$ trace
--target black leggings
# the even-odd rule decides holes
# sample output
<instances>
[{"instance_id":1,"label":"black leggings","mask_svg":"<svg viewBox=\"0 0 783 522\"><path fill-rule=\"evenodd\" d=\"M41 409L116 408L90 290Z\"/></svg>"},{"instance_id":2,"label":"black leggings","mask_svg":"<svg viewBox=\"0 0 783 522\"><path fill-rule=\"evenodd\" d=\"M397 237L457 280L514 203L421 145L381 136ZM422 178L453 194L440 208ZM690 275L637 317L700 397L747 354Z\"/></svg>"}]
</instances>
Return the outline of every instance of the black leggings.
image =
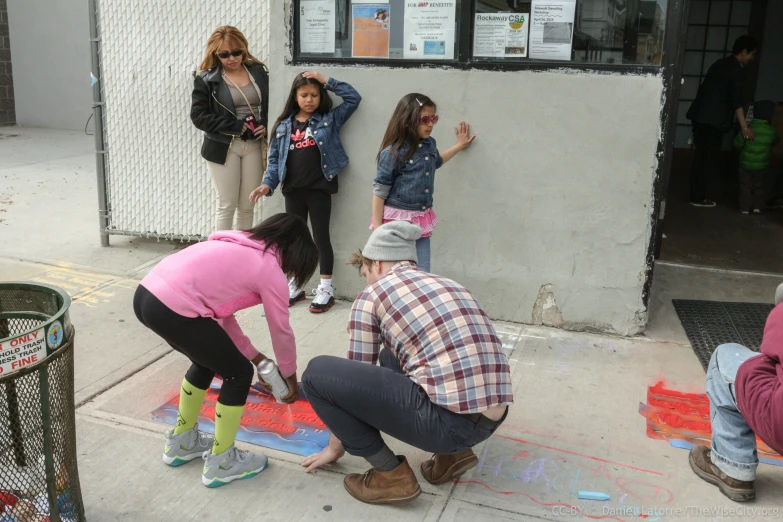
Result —
<instances>
[{"instance_id":1,"label":"black leggings","mask_svg":"<svg viewBox=\"0 0 783 522\"><path fill-rule=\"evenodd\" d=\"M134 297L134 311L140 322L164 339L170 346L190 359L192 364L186 375L187 380L197 388L206 390L217 372L224 381L217 401L226 406L241 406L245 404L254 374L252 363L240 352L223 328L213 319L200 317L190 318L179 315L165 305L146 288L139 284Z\"/></svg>"},{"instance_id":2,"label":"black leggings","mask_svg":"<svg viewBox=\"0 0 783 522\"><path fill-rule=\"evenodd\" d=\"M314 241L319 251L321 275L333 275L334 256L330 238L331 195L325 192L317 190L299 190L285 195L285 208L287 213L291 213L301 217L307 222L309 212Z\"/></svg>"}]
</instances>

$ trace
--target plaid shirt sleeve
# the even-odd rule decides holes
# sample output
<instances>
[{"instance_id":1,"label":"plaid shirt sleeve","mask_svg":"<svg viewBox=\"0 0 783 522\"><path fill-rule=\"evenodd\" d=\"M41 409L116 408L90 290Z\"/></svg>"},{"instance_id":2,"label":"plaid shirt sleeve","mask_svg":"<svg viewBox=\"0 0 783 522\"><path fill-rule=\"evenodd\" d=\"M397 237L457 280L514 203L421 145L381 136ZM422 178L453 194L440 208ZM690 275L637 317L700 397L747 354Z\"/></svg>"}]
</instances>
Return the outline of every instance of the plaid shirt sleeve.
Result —
<instances>
[{"instance_id":1,"label":"plaid shirt sleeve","mask_svg":"<svg viewBox=\"0 0 783 522\"><path fill-rule=\"evenodd\" d=\"M352 307L348 328L349 332L349 344L348 359L374 364L377 362L380 346L380 333L379 322L374 310L374 302L369 291L365 290L356 300Z\"/></svg>"}]
</instances>

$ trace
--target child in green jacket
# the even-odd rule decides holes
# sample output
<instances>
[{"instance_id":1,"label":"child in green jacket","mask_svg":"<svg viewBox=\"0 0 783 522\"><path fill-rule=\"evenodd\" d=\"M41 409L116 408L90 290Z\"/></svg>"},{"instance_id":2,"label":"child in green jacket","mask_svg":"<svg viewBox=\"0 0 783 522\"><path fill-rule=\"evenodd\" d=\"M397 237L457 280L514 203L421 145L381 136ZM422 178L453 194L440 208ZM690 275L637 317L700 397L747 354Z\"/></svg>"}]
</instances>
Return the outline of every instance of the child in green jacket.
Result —
<instances>
[{"instance_id":1,"label":"child in green jacket","mask_svg":"<svg viewBox=\"0 0 783 522\"><path fill-rule=\"evenodd\" d=\"M770 101L760 101L754 103L754 117L749 126L756 136L752 140L746 141L743 136L742 131L738 133L734 141L734 147L741 150L739 175L740 179L740 196L739 201L740 211L744 214L748 214L752 210L756 214L760 214L764 201L765 184L773 146L779 138L777 130L771 123L774 111L774 103Z\"/></svg>"}]
</instances>

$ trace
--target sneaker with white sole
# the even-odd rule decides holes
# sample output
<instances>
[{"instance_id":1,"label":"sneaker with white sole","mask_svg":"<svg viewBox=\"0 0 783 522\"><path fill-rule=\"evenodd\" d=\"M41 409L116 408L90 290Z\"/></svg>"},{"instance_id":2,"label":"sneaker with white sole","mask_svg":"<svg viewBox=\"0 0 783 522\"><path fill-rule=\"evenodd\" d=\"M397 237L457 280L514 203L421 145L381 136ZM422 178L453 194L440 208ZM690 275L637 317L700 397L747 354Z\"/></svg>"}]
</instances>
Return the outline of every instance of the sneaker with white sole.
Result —
<instances>
[{"instance_id":1,"label":"sneaker with white sole","mask_svg":"<svg viewBox=\"0 0 783 522\"><path fill-rule=\"evenodd\" d=\"M233 444L229 449L222 453L216 455L208 451L203 453L204 464L202 482L206 487L214 488L223 486L235 480L244 480L254 477L266 469L269 461L265 455L237 449Z\"/></svg>"},{"instance_id":2,"label":"sneaker with white sole","mask_svg":"<svg viewBox=\"0 0 783 522\"><path fill-rule=\"evenodd\" d=\"M312 292L315 296L310 306L309 311L313 313L323 313L329 310L335 303L335 299L333 293L334 292L333 287L324 287L319 285L317 289Z\"/></svg>"},{"instance_id":3,"label":"sneaker with white sole","mask_svg":"<svg viewBox=\"0 0 783 522\"><path fill-rule=\"evenodd\" d=\"M175 436L172 429L166 433L166 442L164 447L163 462L174 467L185 464L203 455L204 451L210 450L213 446L214 436L198 431L197 423L195 427L180 434Z\"/></svg>"},{"instance_id":4,"label":"sneaker with white sole","mask_svg":"<svg viewBox=\"0 0 783 522\"><path fill-rule=\"evenodd\" d=\"M306 293L304 290L297 287L295 282L293 279L289 279L288 285L289 291L289 307L291 307L298 302L304 300L306 297Z\"/></svg>"}]
</instances>

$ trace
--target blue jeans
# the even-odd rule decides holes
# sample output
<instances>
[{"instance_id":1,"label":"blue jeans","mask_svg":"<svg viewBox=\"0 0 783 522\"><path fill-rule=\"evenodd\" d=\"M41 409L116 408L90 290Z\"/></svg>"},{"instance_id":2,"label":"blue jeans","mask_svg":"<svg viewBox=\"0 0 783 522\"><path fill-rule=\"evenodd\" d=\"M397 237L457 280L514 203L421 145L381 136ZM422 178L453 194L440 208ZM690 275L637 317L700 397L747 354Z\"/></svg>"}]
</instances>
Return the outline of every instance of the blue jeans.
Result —
<instances>
[{"instance_id":1,"label":"blue jeans","mask_svg":"<svg viewBox=\"0 0 783 522\"><path fill-rule=\"evenodd\" d=\"M430 272L430 256L431 252L430 247L430 237L424 237L416 240L416 248L418 260L417 266L426 272Z\"/></svg>"},{"instance_id":2,"label":"blue jeans","mask_svg":"<svg viewBox=\"0 0 783 522\"><path fill-rule=\"evenodd\" d=\"M707 371L706 390L710 403L710 412L712 428L711 460L720 470L733 479L743 481L754 481L758 461L755 435L738 408L736 399L735 380L740 365L758 354L741 345L732 343L718 346L712 356Z\"/></svg>"}]
</instances>

